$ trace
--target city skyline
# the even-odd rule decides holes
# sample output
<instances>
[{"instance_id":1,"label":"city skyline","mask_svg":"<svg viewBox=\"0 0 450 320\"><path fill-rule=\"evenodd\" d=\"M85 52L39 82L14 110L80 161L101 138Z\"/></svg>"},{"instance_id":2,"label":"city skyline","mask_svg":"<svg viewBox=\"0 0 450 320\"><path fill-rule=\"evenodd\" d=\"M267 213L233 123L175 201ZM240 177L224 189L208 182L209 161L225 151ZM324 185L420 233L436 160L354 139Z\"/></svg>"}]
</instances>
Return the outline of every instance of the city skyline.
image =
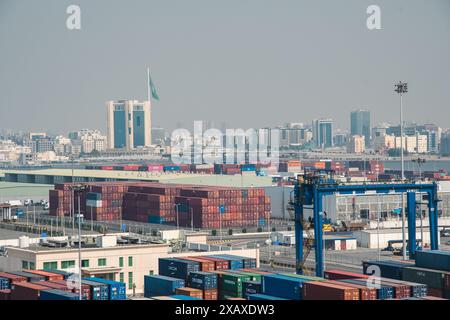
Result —
<instances>
[{"instance_id":1,"label":"city skyline","mask_svg":"<svg viewBox=\"0 0 450 320\"><path fill-rule=\"evenodd\" d=\"M65 26L67 1L61 1L50 10L33 3L6 0L1 3L2 13L0 39L6 44L0 64L2 71L0 75L0 126L5 128L62 133L79 128L97 128L106 133L104 102L108 100L134 99L143 100L146 96L146 69L148 65L161 98L153 107L152 125L172 129L181 118L185 126L202 119L227 122L230 127L258 127L275 126L292 119L306 122L316 118L332 118L337 128L349 128L348 112L361 108L371 111L373 124L383 121L398 123L398 97L393 90L396 80L409 81L410 91L405 98L405 121L431 122L448 128L450 98L448 72L450 68L450 44L443 40L450 38L450 4L446 1L436 1L432 7L417 1L378 1L382 14L382 30L368 30L365 25L369 1L350 2L344 7L328 0L326 5L287 1L285 7L268 1L264 5L252 1L215 8L211 5L195 6L179 3L173 7L158 1L148 2L138 1L132 6L124 8L120 3L78 1L82 14L82 30L68 31ZM125 38L135 44L131 54L123 50L110 50ZM120 13L128 24L111 24L111 17ZM203 28L208 24L211 30Z\"/></svg>"}]
</instances>

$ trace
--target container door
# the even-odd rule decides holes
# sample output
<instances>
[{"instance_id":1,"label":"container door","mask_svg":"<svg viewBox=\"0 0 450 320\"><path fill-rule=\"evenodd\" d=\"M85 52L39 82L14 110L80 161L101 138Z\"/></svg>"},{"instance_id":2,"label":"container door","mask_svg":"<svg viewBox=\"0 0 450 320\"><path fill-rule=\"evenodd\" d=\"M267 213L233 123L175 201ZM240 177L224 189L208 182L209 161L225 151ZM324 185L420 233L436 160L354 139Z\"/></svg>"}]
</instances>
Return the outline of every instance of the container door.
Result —
<instances>
[{"instance_id":1,"label":"container door","mask_svg":"<svg viewBox=\"0 0 450 320\"><path fill-rule=\"evenodd\" d=\"M341 250L347 250L346 247L346 240L341 240Z\"/></svg>"}]
</instances>

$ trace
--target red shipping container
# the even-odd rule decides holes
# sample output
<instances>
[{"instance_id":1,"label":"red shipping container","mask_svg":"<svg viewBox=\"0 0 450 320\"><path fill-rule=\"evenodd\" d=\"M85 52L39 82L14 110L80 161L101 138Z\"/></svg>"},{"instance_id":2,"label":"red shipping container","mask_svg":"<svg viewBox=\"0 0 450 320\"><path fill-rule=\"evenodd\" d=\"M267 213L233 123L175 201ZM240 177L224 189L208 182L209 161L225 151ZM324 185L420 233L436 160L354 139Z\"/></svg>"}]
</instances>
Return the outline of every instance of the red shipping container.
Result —
<instances>
[{"instance_id":1,"label":"red shipping container","mask_svg":"<svg viewBox=\"0 0 450 320\"><path fill-rule=\"evenodd\" d=\"M4 278L9 279L10 285L14 285L12 284L27 282L27 279L28 278L17 275L7 273L3 272L0 272L0 277Z\"/></svg>"},{"instance_id":2,"label":"red shipping container","mask_svg":"<svg viewBox=\"0 0 450 320\"><path fill-rule=\"evenodd\" d=\"M303 283L303 300L359 300L359 290L355 288L333 284L328 282L316 281L318 282L307 282Z\"/></svg>"},{"instance_id":3,"label":"red shipping container","mask_svg":"<svg viewBox=\"0 0 450 320\"><path fill-rule=\"evenodd\" d=\"M183 287L181 288L176 288L176 294L179 295L183 295L196 298L203 299L203 291L199 289L191 288L187 287Z\"/></svg>"},{"instance_id":4,"label":"red shipping container","mask_svg":"<svg viewBox=\"0 0 450 320\"><path fill-rule=\"evenodd\" d=\"M46 280L64 280L64 276L60 274L57 274L46 271L39 270L35 270L25 269L24 272L28 272L29 273L38 275L47 277L46 278Z\"/></svg>"},{"instance_id":5,"label":"red shipping container","mask_svg":"<svg viewBox=\"0 0 450 320\"><path fill-rule=\"evenodd\" d=\"M332 270L326 270L324 273L324 278L331 280L356 279L366 279L370 277L367 275L354 273L341 270L334 269Z\"/></svg>"},{"instance_id":6,"label":"red shipping container","mask_svg":"<svg viewBox=\"0 0 450 320\"><path fill-rule=\"evenodd\" d=\"M345 286L358 289L360 293L359 299L362 300L377 300L377 291L375 288L371 288L366 286L356 284L352 284L343 282L340 282L335 280L331 280L327 283L330 283L338 285Z\"/></svg>"},{"instance_id":7,"label":"red shipping container","mask_svg":"<svg viewBox=\"0 0 450 320\"><path fill-rule=\"evenodd\" d=\"M218 300L218 290L216 289L208 289L203 291L203 299L206 300Z\"/></svg>"},{"instance_id":8,"label":"red shipping container","mask_svg":"<svg viewBox=\"0 0 450 320\"><path fill-rule=\"evenodd\" d=\"M200 263L200 271L208 272L210 271L214 271L215 269L215 265L213 261L208 261L210 260L203 259L200 257L179 257L179 259L188 260L198 262Z\"/></svg>"},{"instance_id":9,"label":"red shipping container","mask_svg":"<svg viewBox=\"0 0 450 320\"><path fill-rule=\"evenodd\" d=\"M39 300L40 295L40 291L45 290L49 290L49 288L45 286L39 285L36 283L17 283L13 285L13 286L11 294L11 300Z\"/></svg>"},{"instance_id":10,"label":"red shipping container","mask_svg":"<svg viewBox=\"0 0 450 320\"><path fill-rule=\"evenodd\" d=\"M215 270L225 270L229 269L229 261L224 259L217 258L206 256L201 256L202 259L214 262L215 266Z\"/></svg>"},{"instance_id":11,"label":"red shipping container","mask_svg":"<svg viewBox=\"0 0 450 320\"><path fill-rule=\"evenodd\" d=\"M441 289L428 287L428 295L431 296L436 297L443 298L443 290Z\"/></svg>"}]
</instances>

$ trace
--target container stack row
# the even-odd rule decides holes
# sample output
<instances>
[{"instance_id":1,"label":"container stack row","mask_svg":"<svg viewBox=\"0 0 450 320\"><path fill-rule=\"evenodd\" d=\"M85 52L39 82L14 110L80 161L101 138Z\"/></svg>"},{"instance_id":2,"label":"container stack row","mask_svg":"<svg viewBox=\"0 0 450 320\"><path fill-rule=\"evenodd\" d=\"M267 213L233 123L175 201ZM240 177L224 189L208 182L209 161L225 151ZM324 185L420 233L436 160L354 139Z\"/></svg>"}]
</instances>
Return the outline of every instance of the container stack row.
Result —
<instances>
[{"instance_id":1,"label":"container stack row","mask_svg":"<svg viewBox=\"0 0 450 320\"><path fill-rule=\"evenodd\" d=\"M120 219L151 223L176 225L177 221L180 226L210 229L221 228L255 226L264 226L268 219L270 211L270 197L266 195L263 188L240 188L201 186L174 184L166 184L151 182L98 182L84 184L86 188L82 191L73 191L70 183L56 185L54 190L50 190L50 214L54 216L69 216L74 202L75 212L78 212L78 197L80 200L80 212L88 219L103 221L119 220ZM74 197L77 201L73 201Z\"/></svg>"},{"instance_id":2,"label":"container stack row","mask_svg":"<svg viewBox=\"0 0 450 320\"><path fill-rule=\"evenodd\" d=\"M378 267L382 277L416 283L427 285L428 295L440 298L450 299L450 252L439 250L421 250L416 252L415 261L404 262L380 261L367 261L363 262L363 267L364 273L370 273L369 267L374 266Z\"/></svg>"},{"instance_id":3,"label":"container stack row","mask_svg":"<svg viewBox=\"0 0 450 320\"><path fill-rule=\"evenodd\" d=\"M1 287L0 294L0 300L80 300L79 285L71 279L69 273L55 271L33 270L24 270L15 272L0 272L0 283ZM89 278L81 280L81 294L82 300L126 300L126 288L124 283L96 278Z\"/></svg>"}]
</instances>

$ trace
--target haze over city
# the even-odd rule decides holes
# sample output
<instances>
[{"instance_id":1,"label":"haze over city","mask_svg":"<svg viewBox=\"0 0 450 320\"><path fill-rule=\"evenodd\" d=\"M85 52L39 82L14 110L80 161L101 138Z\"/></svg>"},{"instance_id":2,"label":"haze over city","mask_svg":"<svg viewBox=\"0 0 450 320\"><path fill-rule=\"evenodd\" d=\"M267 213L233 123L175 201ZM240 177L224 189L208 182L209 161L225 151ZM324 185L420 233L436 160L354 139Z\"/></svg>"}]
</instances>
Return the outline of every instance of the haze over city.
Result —
<instances>
[{"instance_id":1,"label":"haze over city","mask_svg":"<svg viewBox=\"0 0 450 320\"><path fill-rule=\"evenodd\" d=\"M381 8L381 30L368 30L366 26L366 9L373 1L346 1L345 5L335 1L181 1L131 1L124 5L122 1L75 1L81 7L81 30L71 31L66 28L66 9L73 1L45 1L1 0L0 5L0 127L18 130L43 131L62 134L81 128L95 128L106 131L106 115L105 100L146 99L146 69L148 65L161 99L152 105L152 125L172 129L179 123L190 128L194 120L213 120L217 123L226 122L229 127L251 127L274 126L291 121L308 123L315 118L332 118L337 128L349 129L349 111L360 108L371 110L373 125L384 120L398 125L398 97L393 90L395 81L409 81L409 92L405 100L405 120L449 126L450 111L450 2L446 0L433 1L433 6L424 1L375 1Z\"/></svg>"}]
</instances>

